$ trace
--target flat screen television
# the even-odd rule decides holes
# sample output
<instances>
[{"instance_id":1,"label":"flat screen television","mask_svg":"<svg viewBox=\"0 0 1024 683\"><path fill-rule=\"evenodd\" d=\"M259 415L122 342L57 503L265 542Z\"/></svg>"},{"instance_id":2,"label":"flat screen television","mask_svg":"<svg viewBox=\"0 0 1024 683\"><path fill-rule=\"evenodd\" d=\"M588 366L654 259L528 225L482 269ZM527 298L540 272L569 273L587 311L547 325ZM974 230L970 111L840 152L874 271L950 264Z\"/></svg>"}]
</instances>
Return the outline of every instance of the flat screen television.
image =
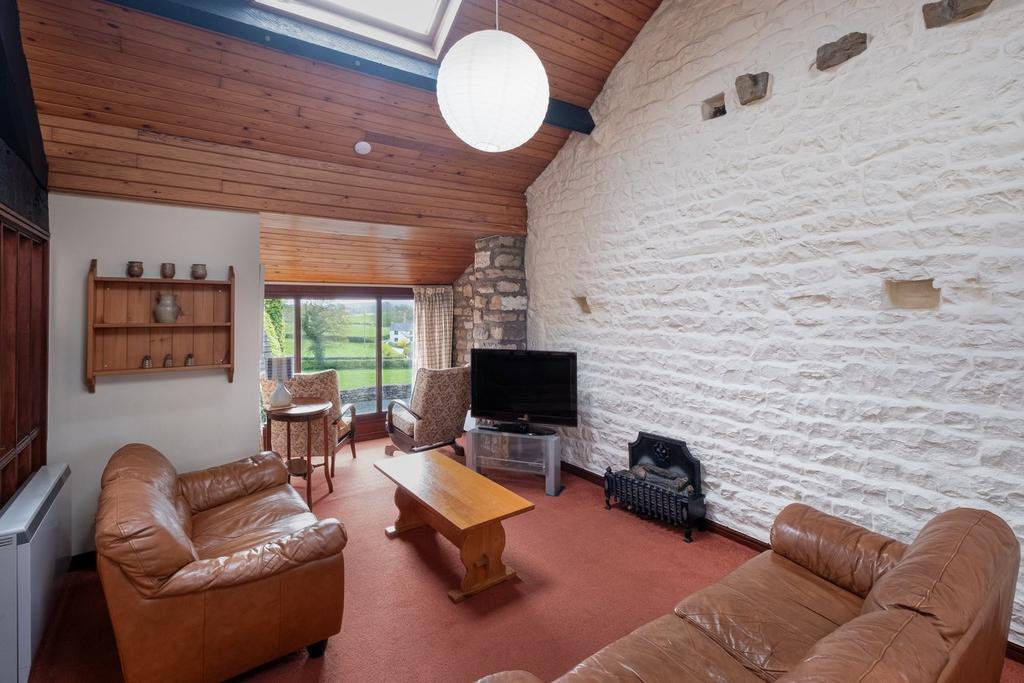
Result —
<instances>
[{"instance_id":1,"label":"flat screen television","mask_svg":"<svg viewBox=\"0 0 1024 683\"><path fill-rule=\"evenodd\" d=\"M576 426L577 422L576 354L571 352L525 351L473 349L471 355L472 399L471 412L474 417L516 423L523 427L533 424L562 425Z\"/></svg>"}]
</instances>

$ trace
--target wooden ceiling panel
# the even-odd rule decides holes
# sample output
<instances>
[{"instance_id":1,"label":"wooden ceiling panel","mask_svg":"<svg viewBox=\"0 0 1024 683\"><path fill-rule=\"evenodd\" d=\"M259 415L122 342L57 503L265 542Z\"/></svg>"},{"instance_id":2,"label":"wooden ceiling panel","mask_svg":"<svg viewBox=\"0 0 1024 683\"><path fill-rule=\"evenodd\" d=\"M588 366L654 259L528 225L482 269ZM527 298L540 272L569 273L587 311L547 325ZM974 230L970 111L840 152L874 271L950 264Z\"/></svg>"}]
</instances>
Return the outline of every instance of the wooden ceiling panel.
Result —
<instances>
[{"instance_id":1,"label":"wooden ceiling panel","mask_svg":"<svg viewBox=\"0 0 1024 683\"><path fill-rule=\"evenodd\" d=\"M264 226L261 240L269 281L410 284L453 281L471 260L474 239L493 234L524 234L526 227L525 190L563 146L569 132L546 125L523 147L496 156L471 149L453 135L439 115L435 94L96 0L19 0L22 33L50 166L50 186L53 190L262 212ZM502 26L535 47L550 75L552 96L589 108L609 74L660 0L502 0ZM470 32L493 26L493 5L487 0L464 0L447 45ZM351 148L359 139L371 142L374 151L361 157Z\"/></svg>"},{"instance_id":2,"label":"wooden ceiling panel","mask_svg":"<svg viewBox=\"0 0 1024 683\"><path fill-rule=\"evenodd\" d=\"M268 281L284 282L365 284L425 284L454 282L473 259L475 239L482 236L463 231L447 231L440 240L437 229L343 221L269 213L261 215L260 247Z\"/></svg>"}]
</instances>

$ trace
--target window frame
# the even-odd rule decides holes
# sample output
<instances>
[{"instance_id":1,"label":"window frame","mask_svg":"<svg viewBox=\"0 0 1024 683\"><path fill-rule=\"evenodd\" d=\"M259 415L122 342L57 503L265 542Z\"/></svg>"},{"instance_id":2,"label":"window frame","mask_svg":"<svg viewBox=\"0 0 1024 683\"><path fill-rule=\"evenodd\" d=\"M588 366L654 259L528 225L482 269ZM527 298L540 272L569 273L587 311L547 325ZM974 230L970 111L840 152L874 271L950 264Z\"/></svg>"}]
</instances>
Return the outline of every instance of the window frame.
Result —
<instances>
[{"instance_id":1,"label":"window frame","mask_svg":"<svg viewBox=\"0 0 1024 683\"><path fill-rule=\"evenodd\" d=\"M292 301L294 310L294 346L292 350L295 373L302 372L301 350L302 346L301 317L302 313L302 300L307 299L358 300L374 299L376 304L376 329L379 329L382 319L382 306L384 300L414 300L413 289L409 287L390 287L323 285L283 284L266 284L264 288L264 299L283 299ZM360 439L368 438L377 438L385 435L384 422L386 411L383 395L383 385L382 351L378 342L375 346L376 390L376 401L377 409L376 413L356 415Z\"/></svg>"},{"instance_id":2,"label":"window frame","mask_svg":"<svg viewBox=\"0 0 1024 683\"><path fill-rule=\"evenodd\" d=\"M337 7L323 0L251 0L255 6L270 11L291 16L308 23L411 54L433 60L439 59L463 0L440 0L429 31L424 33L395 24L370 14L346 7Z\"/></svg>"}]
</instances>

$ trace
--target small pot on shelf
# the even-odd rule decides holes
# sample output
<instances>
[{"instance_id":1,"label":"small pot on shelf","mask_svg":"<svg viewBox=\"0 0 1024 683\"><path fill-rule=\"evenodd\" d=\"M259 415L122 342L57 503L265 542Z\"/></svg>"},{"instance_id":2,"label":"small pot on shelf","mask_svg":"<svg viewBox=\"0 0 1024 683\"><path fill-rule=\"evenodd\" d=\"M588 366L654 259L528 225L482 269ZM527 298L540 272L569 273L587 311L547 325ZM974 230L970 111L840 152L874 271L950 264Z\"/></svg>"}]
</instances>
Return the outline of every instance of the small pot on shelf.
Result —
<instances>
[{"instance_id":1,"label":"small pot on shelf","mask_svg":"<svg viewBox=\"0 0 1024 683\"><path fill-rule=\"evenodd\" d=\"M193 264L191 267L191 278L198 280L202 280L206 279L207 275L207 269L205 264Z\"/></svg>"},{"instance_id":2,"label":"small pot on shelf","mask_svg":"<svg viewBox=\"0 0 1024 683\"><path fill-rule=\"evenodd\" d=\"M129 261L127 265L126 272L127 276L131 278L138 278L142 277L144 271L143 262L139 261Z\"/></svg>"},{"instance_id":3,"label":"small pot on shelf","mask_svg":"<svg viewBox=\"0 0 1024 683\"><path fill-rule=\"evenodd\" d=\"M160 267L160 273L162 278L169 279L174 279L176 271L176 267L174 263L162 263Z\"/></svg>"}]
</instances>

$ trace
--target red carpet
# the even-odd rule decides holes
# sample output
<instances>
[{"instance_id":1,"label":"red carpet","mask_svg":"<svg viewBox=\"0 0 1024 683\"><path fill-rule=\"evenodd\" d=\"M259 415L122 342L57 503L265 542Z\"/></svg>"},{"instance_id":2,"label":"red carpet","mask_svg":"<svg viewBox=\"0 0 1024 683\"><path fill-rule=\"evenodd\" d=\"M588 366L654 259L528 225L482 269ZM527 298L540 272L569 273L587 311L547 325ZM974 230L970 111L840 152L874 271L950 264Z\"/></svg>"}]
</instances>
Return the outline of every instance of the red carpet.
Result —
<instances>
[{"instance_id":1,"label":"red carpet","mask_svg":"<svg viewBox=\"0 0 1024 683\"><path fill-rule=\"evenodd\" d=\"M325 658L311 661L303 652L279 660L241 678L255 681L467 682L504 669L527 669L550 681L602 646L655 617L668 613L680 598L720 578L756 552L714 534L697 533L694 544L683 544L680 532L638 519L620 510L604 511L601 488L573 476L564 476L565 491L557 498L544 496L541 478L493 473L491 477L536 503L536 510L507 521L506 563L518 571L519 579L494 587L458 605L448 601L447 590L458 585L461 567L454 547L428 529L418 529L389 541L382 530L394 520L393 487L371 464L383 456L383 440L358 445L358 460L338 455L334 494L329 496L322 477L315 480L315 510L321 517L334 516L345 522L350 539L346 549L346 603L342 632L330 640ZM37 658L31 681L120 681L115 645L96 574L88 570L70 573L64 594ZM1024 666L1008 662L1002 682L1024 683Z\"/></svg>"}]
</instances>

